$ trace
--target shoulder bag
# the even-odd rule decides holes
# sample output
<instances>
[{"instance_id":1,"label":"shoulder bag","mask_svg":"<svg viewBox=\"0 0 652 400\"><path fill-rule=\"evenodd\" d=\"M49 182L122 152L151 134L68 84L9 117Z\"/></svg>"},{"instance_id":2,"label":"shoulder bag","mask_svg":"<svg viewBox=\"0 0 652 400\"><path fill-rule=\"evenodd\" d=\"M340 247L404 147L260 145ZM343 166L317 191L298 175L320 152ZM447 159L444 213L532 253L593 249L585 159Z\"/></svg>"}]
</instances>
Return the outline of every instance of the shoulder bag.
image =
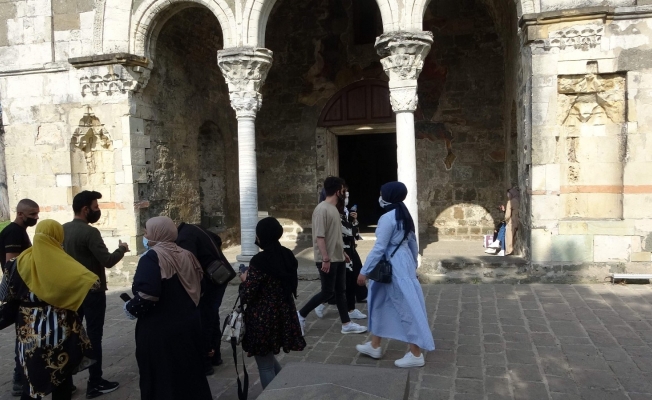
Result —
<instances>
[{"instance_id":1,"label":"shoulder bag","mask_svg":"<svg viewBox=\"0 0 652 400\"><path fill-rule=\"evenodd\" d=\"M0 286L0 330L4 329L15 324L20 304L20 298L12 298L9 293L11 288L9 288L17 269L17 264L16 259L11 259L5 266L5 271Z\"/></svg>"},{"instance_id":2,"label":"shoulder bag","mask_svg":"<svg viewBox=\"0 0 652 400\"><path fill-rule=\"evenodd\" d=\"M244 336L245 330L243 311L243 305L239 304L240 300L240 296L238 296L232 310L225 320L222 332L222 340L226 342L230 342L232 348L235 367L237 376L238 392L238 400L246 400L248 396L248 390L249 378L245 363L244 352L242 352L242 356L244 373L244 385L241 383L237 365L237 351L236 346L240 344Z\"/></svg>"},{"instance_id":3,"label":"shoulder bag","mask_svg":"<svg viewBox=\"0 0 652 400\"><path fill-rule=\"evenodd\" d=\"M379 283L392 283L392 266L390 261L383 254L382 258L370 272L367 276L370 279L375 281ZM390 256L390 259L394 256L396 252L405 240L407 236L405 236L394 250Z\"/></svg>"},{"instance_id":4,"label":"shoulder bag","mask_svg":"<svg viewBox=\"0 0 652 400\"><path fill-rule=\"evenodd\" d=\"M224 259L222 254L208 234L201 228L195 225L192 225L204 234L208 239L212 245L217 257L217 258L207 266L205 272L214 284L219 286L229 282L237 275L232 266Z\"/></svg>"}]
</instances>

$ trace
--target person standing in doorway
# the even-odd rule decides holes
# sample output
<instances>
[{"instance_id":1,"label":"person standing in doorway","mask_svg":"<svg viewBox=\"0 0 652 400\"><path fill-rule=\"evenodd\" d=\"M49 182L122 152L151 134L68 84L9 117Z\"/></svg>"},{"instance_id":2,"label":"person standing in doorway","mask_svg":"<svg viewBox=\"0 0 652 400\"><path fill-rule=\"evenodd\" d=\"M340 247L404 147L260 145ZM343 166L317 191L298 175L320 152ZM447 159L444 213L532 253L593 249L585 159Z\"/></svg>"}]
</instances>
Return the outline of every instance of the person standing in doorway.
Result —
<instances>
[{"instance_id":1,"label":"person standing in doorway","mask_svg":"<svg viewBox=\"0 0 652 400\"><path fill-rule=\"evenodd\" d=\"M305 334L305 319L310 312L323 303L335 296L338 310L342 324L341 333L345 334L366 332L367 328L351 321L348 311L345 291L346 287L346 280L345 263L350 262L349 256L344 252L344 245L342 237L341 220L340 214L337 208L338 200L343 202L345 195L344 181L338 177L328 177L324 182L324 188L326 196L325 200L319 203L312 214L312 227L314 256L321 280L321 292L311 298L298 313L300 324Z\"/></svg>"},{"instance_id":2,"label":"person standing in doorway","mask_svg":"<svg viewBox=\"0 0 652 400\"><path fill-rule=\"evenodd\" d=\"M89 369L89 375L86 398L94 398L114 391L119 387L119 382L110 382L102 378L102 343L103 331L106 309L106 293L107 288L105 268L110 268L117 264L129 250L128 244L119 241L118 249L109 253L98 229L89 225L98 222L101 216L98 200L102 198L101 193L94 191L82 191L75 196L73 202L74 220L63 225L64 231L64 250L77 261L100 278L100 288L89 292L78 312L81 318L86 320L86 328L91 344L96 362Z\"/></svg>"},{"instance_id":3,"label":"person standing in doorway","mask_svg":"<svg viewBox=\"0 0 652 400\"><path fill-rule=\"evenodd\" d=\"M38 204L30 199L23 199L19 201L16 210L17 214L16 219L4 228L0 234L0 265L4 274L6 262L18 256L25 250L32 246L30 239L27 233L27 228L35 226L38 220L40 210ZM21 396L23 389L23 374L18 353L18 344L16 344L15 366L13 378L12 393L13 396Z\"/></svg>"}]
</instances>

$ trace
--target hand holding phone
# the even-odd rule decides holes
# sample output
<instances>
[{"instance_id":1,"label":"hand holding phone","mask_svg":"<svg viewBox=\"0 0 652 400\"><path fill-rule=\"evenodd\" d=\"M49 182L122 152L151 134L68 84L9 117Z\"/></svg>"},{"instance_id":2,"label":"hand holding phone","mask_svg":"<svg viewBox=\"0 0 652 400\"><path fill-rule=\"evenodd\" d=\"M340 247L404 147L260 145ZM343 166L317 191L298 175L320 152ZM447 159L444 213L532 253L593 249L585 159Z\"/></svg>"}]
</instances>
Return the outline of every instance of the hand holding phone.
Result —
<instances>
[{"instance_id":1,"label":"hand holding phone","mask_svg":"<svg viewBox=\"0 0 652 400\"><path fill-rule=\"evenodd\" d=\"M132 298L126 293L122 293L118 296L125 302L127 302L131 300Z\"/></svg>"}]
</instances>

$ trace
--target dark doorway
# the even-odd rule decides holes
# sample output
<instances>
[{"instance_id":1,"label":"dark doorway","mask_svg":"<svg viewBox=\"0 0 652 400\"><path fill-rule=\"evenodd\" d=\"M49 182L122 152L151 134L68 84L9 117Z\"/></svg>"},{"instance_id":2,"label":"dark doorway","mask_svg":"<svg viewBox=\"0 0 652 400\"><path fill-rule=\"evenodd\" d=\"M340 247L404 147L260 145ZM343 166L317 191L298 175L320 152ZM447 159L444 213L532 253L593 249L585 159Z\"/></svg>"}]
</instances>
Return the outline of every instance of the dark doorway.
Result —
<instances>
[{"instance_id":1,"label":"dark doorway","mask_svg":"<svg viewBox=\"0 0 652 400\"><path fill-rule=\"evenodd\" d=\"M358 218L363 231L370 226L375 226L382 212L378 202L381 185L387 182L397 180L397 173L396 136L394 132L387 134L338 135L339 168L339 176L346 180L350 193L349 206L358 205Z\"/></svg>"}]
</instances>

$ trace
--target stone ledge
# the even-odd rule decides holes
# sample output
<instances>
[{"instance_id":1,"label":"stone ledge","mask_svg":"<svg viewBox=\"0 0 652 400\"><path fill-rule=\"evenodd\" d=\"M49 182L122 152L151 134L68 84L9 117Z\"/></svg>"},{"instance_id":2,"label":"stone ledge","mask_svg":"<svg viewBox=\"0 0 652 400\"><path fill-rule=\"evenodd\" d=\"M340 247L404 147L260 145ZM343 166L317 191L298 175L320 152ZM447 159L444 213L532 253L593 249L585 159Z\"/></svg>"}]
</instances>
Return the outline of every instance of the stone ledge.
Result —
<instances>
[{"instance_id":1,"label":"stone ledge","mask_svg":"<svg viewBox=\"0 0 652 400\"><path fill-rule=\"evenodd\" d=\"M288 363L260 395L258 400L313 399L354 399L364 400L368 399L407 400L409 396L409 370L392 369L345 365L336 365L305 363Z\"/></svg>"},{"instance_id":2,"label":"stone ledge","mask_svg":"<svg viewBox=\"0 0 652 400\"><path fill-rule=\"evenodd\" d=\"M593 19L618 19L630 16L644 17L652 14L652 7L649 5L639 5L641 6L627 7L597 6L591 7L582 7L571 9L559 10L525 14L519 19L519 27L522 28L526 26L551 24L568 21L577 21Z\"/></svg>"},{"instance_id":3,"label":"stone ledge","mask_svg":"<svg viewBox=\"0 0 652 400\"><path fill-rule=\"evenodd\" d=\"M68 61L72 66L78 69L80 68L111 65L119 64L126 66L132 66L149 67L150 61L148 58L127 53L107 53L109 54L104 54L89 56L69 58Z\"/></svg>"}]
</instances>

